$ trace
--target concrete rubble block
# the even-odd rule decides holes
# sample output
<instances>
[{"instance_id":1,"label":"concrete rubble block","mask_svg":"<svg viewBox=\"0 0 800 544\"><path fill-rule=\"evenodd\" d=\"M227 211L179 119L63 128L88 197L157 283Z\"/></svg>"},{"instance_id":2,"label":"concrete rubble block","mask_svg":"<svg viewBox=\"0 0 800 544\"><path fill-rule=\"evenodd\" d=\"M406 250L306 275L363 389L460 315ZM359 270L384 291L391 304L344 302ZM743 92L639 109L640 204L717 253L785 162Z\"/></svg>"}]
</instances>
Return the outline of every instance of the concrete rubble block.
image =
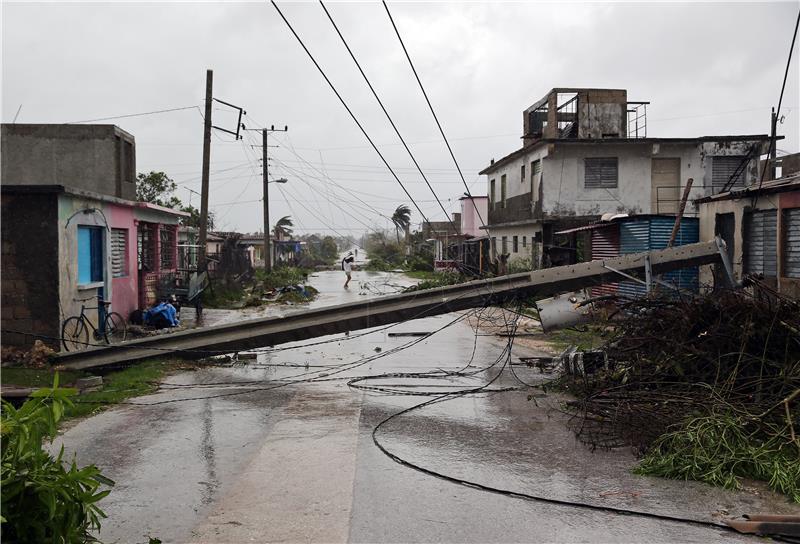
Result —
<instances>
[{"instance_id":1,"label":"concrete rubble block","mask_svg":"<svg viewBox=\"0 0 800 544\"><path fill-rule=\"evenodd\" d=\"M101 389L103 384L103 380L102 376L89 376L91 377L81 378L76 381L75 386L80 392L80 393L84 393L93 391L97 391Z\"/></svg>"}]
</instances>

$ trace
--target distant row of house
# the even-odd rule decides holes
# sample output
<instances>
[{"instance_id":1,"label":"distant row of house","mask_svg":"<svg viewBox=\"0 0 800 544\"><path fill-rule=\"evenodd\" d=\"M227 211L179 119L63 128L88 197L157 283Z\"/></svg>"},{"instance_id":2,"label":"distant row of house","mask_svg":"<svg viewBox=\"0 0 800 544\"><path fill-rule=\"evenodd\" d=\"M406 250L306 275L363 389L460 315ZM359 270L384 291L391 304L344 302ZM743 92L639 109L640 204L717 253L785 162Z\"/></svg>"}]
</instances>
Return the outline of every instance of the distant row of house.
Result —
<instances>
[{"instance_id":1,"label":"distant row of house","mask_svg":"<svg viewBox=\"0 0 800 544\"><path fill-rule=\"evenodd\" d=\"M113 125L56 125L2 124L2 146L2 261L2 340L4 345L29 345L38 337L57 348L63 319L80 313L81 305L97 307L97 296L112 302L112 309L126 317L134 310L148 308L165 294L165 288L186 287L189 273L197 264L196 230L183 225L188 213L136 200L136 149L134 136ZM236 234L234 246L247 259L243 266L263 265L263 237ZM209 233L207 248L210 272L221 262L219 258L230 233ZM274 262L291 260L300 249L299 242L282 240L273 243ZM96 320L96 309L87 315Z\"/></svg>"},{"instance_id":2,"label":"distant row of house","mask_svg":"<svg viewBox=\"0 0 800 544\"><path fill-rule=\"evenodd\" d=\"M783 291L797 294L800 277L800 218L797 174L800 170L798 156L782 157L782 180L772 181L776 163L761 160L769 152L770 135L731 135L673 138L648 137L646 110L649 102L629 101L626 89L556 88L523 111L522 147L491 163L479 173L486 176L488 196L462 200L461 213L452 215L480 227L455 235L448 221L427 225L437 246L436 265L439 269L461 266L485 271L485 254L490 261L506 260L517 268L538 268L572 263L626 251L622 244L601 241L599 232L611 232L601 219L617 217L617 230L644 230L665 224L669 233L688 180L693 180L684 217L695 218L684 223L682 242L712 239L716 233L725 238L737 274L760 272ZM641 249L655 249L667 241L655 236ZM705 285L713 279L705 270L696 278ZM486 201L487 212L477 213L483 208L471 205L471 201ZM476 245L485 249L471 250Z\"/></svg>"}]
</instances>

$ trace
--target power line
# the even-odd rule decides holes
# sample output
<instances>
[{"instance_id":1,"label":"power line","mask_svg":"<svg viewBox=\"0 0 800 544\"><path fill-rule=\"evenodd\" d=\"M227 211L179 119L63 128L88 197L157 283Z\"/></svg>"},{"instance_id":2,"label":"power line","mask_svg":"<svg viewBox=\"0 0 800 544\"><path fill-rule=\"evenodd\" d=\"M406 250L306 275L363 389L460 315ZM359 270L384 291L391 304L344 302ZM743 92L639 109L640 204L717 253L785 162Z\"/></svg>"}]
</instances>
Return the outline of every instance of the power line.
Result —
<instances>
[{"instance_id":1,"label":"power line","mask_svg":"<svg viewBox=\"0 0 800 544\"><path fill-rule=\"evenodd\" d=\"M412 70L416 79L444 141L461 179L467 194L472 203L477 215L488 236L489 230L480 213L474 199L473 199L460 167L456 159L453 151L440 123L412 61L392 16L385 0L382 1L383 5L385 9Z\"/></svg>"},{"instance_id":2,"label":"power line","mask_svg":"<svg viewBox=\"0 0 800 544\"><path fill-rule=\"evenodd\" d=\"M294 150L290 144L288 150L296 157L306 164L313 170L320 174L322 178L314 176L317 179L323 179L327 178L330 182L349 194L364 204L373 211L379 215L391 221L391 218L381 213L381 212L370 206L356 195L346 188L337 182L332 178L315 167L309 162ZM284 168L291 169L288 165L279 160L283 165Z\"/></svg>"},{"instance_id":3,"label":"power line","mask_svg":"<svg viewBox=\"0 0 800 544\"><path fill-rule=\"evenodd\" d=\"M781 108L784 93L792 56L797 35L800 24L800 11L798 11L798 15L795 27L788 57L783 81L780 94L776 115L779 116Z\"/></svg>"},{"instance_id":4,"label":"power line","mask_svg":"<svg viewBox=\"0 0 800 544\"><path fill-rule=\"evenodd\" d=\"M457 237L459 233L459 229L453 222L449 214L445 209L427 178L399 130L365 73L350 47L343 36L324 3L320 0L320 4L325 13L358 69L396 134L410 157L416 168L441 208L454 231Z\"/></svg>"},{"instance_id":5,"label":"power line","mask_svg":"<svg viewBox=\"0 0 800 544\"><path fill-rule=\"evenodd\" d=\"M777 121L780 117L780 112L787 79L797 35L800 24L800 10L799 10L787 61L785 72L781 88L777 110L771 120L771 134L770 143L767 160L761 175L758 188L754 195L752 205L754 209L758 198L758 190L760 190L764 182L771 154L776 145L776 129Z\"/></svg>"},{"instance_id":6,"label":"power line","mask_svg":"<svg viewBox=\"0 0 800 544\"><path fill-rule=\"evenodd\" d=\"M75 124L86 123L110 120L143 116L157 114L193 109L197 108L197 105L174 108L145 112L115 116L94 119L68 122L63 124Z\"/></svg>"},{"instance_id":7,"label":"power line","mask_svg":"<svg viewBox=\"0 0 800 544\"><path fill-rule=\"evenodd\" d=\"M345 101L328 77L284 15L274 0L271 0L271 3L290 30L317 69L323 77L346 110L357 125L368 141L397 182L401 186L408 197L417 209L425 221L428 221L424 214L383 155Z\"/></svg>"},{"instance_id":8,"label":"power line","mask_svg":"<svg viewBox=\"0 0 800 544\"><path fill-rule=\"evenodd\" d=\"M304 179L305 175L321 181L322 178L308 174L302 172L282 163L279 159L276 159L279 164L287 171L298 177L313 190L313 186ZM348 203L352 206L360 208L362 210L366 209L367 211L372 212L385 219L389 219L389 217L385 215L379 210L356 197L360 203L364 204L365 208L357 205L356 204L337 197L337 201Z\"/></svg>"},{"instance_id":9,"label":"power line","mask_svg":"<svg viewBox=\"0 0 800 544\"><path fill-rule=\"evenodd\" d=\"M314 188L304 177L303 175L292 169L284 166L288 170L294 172L294 175L313 190ZM374 229L353 215L352 218L353 219L362 225L368 230L375 232L375 229ZM295 199L303 208L313 215L317 215L306 207L301 199ZM367 206L380 216L387 217L374 208ZM355 207L353 203L348 202L341 199L337 199L341 202L349 205ZM340 229L343 230L362 230L360 229ZM331 230L336 230L331 227Z\"/></svg>"}]
</instances>

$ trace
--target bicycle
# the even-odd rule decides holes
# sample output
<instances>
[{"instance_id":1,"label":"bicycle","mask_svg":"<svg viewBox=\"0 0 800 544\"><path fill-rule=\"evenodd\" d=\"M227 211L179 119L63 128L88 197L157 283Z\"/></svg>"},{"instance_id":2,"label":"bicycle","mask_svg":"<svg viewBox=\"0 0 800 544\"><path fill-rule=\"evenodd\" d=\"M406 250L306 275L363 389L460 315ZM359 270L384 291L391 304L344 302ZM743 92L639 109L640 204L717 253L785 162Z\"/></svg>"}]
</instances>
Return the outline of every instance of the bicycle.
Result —
<instances>
[{"instance_id":1,"label":"bicycle","mask_svg":"<svg viewBox=\"0 0 800 544\"><path fill-rule=\"evenodd\" d=\"M92 338L96 341L104 340L108 344L124 341L127 336L127 325L125 319L119 314L115 312L106 312L111 301L104 301L101 296L97 296L98 302L98 307L87 307L82 304L80 315L67 318L62 324L62 343L66 351L79 351L89 346L89 329L92 329ZM99 309L103 307L105 316L100 327L95 327L92 322L85 314L86 310ZM91 297L86 299L75 299L76 301L85 302L91 300Z\"/></svg>"}]
</instances>

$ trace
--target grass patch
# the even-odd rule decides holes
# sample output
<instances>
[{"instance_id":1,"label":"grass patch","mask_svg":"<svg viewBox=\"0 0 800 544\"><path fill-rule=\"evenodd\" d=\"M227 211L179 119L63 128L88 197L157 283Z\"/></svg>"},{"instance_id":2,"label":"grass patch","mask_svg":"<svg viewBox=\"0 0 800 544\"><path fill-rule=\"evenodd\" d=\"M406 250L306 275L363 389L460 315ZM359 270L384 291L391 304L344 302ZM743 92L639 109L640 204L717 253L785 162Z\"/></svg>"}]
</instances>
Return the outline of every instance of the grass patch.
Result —
<instances>
[{"instance_id":1,"label":"grass patch","mask_svg":"<svg viewBox=\"0 0 800 544\"><path fill-rule=\"evenodd\" d=\"M49 368L38 369L30 368L4 368L0 373L0 382L4 385L13 385L23 387L31 387L35 388L46 387L52 387L55 371ZM59 382L65 386L73 384L78 379L89 375L80 371L59 371Z\"/></svg>"},{"instance_id":2,"label":"grass patch","mask_svg":"<svg viewBox=\"0 0 800 544\"><path fill-rule=\"evenodd\" d=\"M88 416L103 410L108 406L118 403L129 398L148 394L157 390L159 382L164 375L177 369L179 361L160 361L153 360L142 362L130 367L104 375L102 389L75 397L73 407L65 409L65 419Z\"/></svg>"},{"instance_id":3,"label":"grass patch","mask_svg":"<svg viewBox=\"0 0 800 544\"><path fill-rule=\"evenodd\" d=\"M587 350L599 348L605 344L606 340L602 334L602 329L596 327L588 326L584 329L563 329L552 331L546 334L545 339L555 347L562 350L571 346L575 346L580 350Z\"/></svg>"}]
</instances>

